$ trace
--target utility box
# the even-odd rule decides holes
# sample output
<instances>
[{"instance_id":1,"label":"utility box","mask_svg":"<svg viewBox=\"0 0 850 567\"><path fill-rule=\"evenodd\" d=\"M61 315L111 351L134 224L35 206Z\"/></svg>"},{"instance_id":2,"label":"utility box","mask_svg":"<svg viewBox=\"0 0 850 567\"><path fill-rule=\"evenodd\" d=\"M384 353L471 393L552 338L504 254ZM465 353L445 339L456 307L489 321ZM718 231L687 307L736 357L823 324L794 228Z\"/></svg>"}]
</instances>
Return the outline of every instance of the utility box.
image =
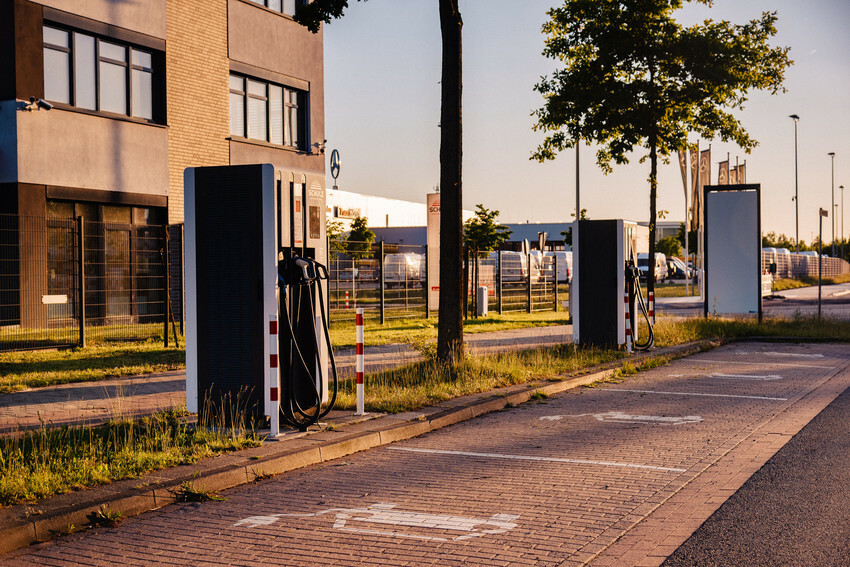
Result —
<instances>
[{"instance_id":1,"label":"utility box","mask_svg":"<svg viewBox=\"0 0 850 567\"><path fill-rule=\"evenodd\" d=\"M611 347L626 344L624 295L627 291L625 268L630 261L636 263L637 253L645 251L644 245L648 247L647 228L630 221L616 220L582 220L573 222L573 277L570 297L573 327L573 341L577 344ZM629 300L632 322L636 321L634 295ZM632 336L637 337L636 329L633 323Z\"/></svg>"},{"instance_id":2,"label":"utility box","mask_svg":"<svg viewBox=\"0 0 850 567\"><path fill-rule=\"evenodd\" d=\"M489 291L487 286L479 286L476 291L476 296L477 316L482 317L488 316Z\"/></svg>"},{"instance_id":3,"label":"utility box","mask_svg":"<svg viewBox=\"0 0 850 567\"><path fill-rule=\"evenodd\" d=\"M184 173L185 188L186 400L188 411L201 413L207 411L240 412L256 424L279 409L277 402L289 390L304 399L315 399L317 390L327 395L327 367L321 363L327 356L320 316L323 307L318 298L280 286L282 267L293 257L309 257L324 262L327 256L324 218L325 192L318 177L309 186L305 175L279 171L269 164L189 168ZM325 371L306 373L322 383L306 385L291 346L298 341L302 349L301 356ZM273 363L278 358L281 386L271 381ZM278 357L273 351L280 328ZM307 387L307 394L297 392Z\"/></svg>"}]
</instances>

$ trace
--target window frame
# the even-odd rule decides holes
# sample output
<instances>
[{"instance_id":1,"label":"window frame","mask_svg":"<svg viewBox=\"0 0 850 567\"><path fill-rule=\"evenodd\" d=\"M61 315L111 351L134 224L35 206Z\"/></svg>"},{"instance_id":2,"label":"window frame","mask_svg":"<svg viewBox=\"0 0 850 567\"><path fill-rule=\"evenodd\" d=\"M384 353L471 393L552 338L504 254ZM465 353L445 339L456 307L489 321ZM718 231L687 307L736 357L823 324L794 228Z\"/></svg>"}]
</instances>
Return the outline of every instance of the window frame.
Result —
<instances>
[{"instance_id":1,"label":"window frame","mask_svg":"<svg viewBox=\"0 0 850 567\"><path fill-rule=\"evenodd\" d=\"M69 73L68 95L69 102L55 101L45 95L46 99L62 106L82 112L143 122L153 124L164 125L165 121L164 101L162 94L158 92L162 79L160 75L164 74L163 65L159 63L162 54L156 49L137 45L128 41L69 26L51 21L45 20L41 26L68 34L68 48L48 43L47 39L42 40L42 58L47 49L66 52L68 57ZM94 109L78 105L77 62L77 35L93 38L94 45ZM102 63L123 67L124 97L125 113L103 109L101 93L103 86L101 68ZM150 118L135 114L133 91L134 87L133 71L149 72L151 86L149 95L150 105ZM102 42L124 49L125 61L115 60L101 53ZM133 63L133 53L140 53L149 56L151 62L150 69ZM46 73L43 80L46 84Z\"/></svg>"},{"instance_id":2,"label":"window frame","mask_svg":"<svg viewBox=\"0 0 850 567\"><path fill-rule=\"evenodd\" d=\"M304 5L309 3L309 0L293 0L294 4L294 9L292 13L286 12L286 0L279 0L280 5L280 9L272 8L270 5L272 0L244 0L249 3L266 9L276 14L280 14L294 19L295 12L299 5Z\"/></svg>"},{"instance_id":3,"label":"window frame","mask_svg":"<svg viewBox=\"0 0 850 567\"><path fill-rule=\"evenodd\" d=\"M309 120L309 92L247 74L231 71L228 79L237 78L242 81L242 90L234 89L229 81L229 93L241 97L241 103L242 123L241 134L233 132L233 100L229 105L230 118L228 123L231 137L301 152L309 153L309 145L307 124ZM265 101L265 129L264 138L249 137L249 99ZM282 143L272 142L272 136L273 98L271 94L272 87L280 88L282 96L281 103L281 121L280 128L282 135ZM249 81L264 84L266 96L253 95L249 93ZM293 110L297 119L295 133L297 137L296 143L288 143L292 135L290 114ZM290 102L294 95L295 103Z\"/></svg>"}]
</instances>

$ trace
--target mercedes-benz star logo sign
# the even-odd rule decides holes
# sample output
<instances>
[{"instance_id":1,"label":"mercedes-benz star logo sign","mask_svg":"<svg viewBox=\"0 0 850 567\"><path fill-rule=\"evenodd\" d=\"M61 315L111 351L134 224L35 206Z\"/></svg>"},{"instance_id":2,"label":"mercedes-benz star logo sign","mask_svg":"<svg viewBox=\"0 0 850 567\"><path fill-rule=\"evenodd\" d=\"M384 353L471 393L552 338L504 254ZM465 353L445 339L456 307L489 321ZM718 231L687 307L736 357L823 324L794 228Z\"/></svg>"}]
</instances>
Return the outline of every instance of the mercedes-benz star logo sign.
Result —
<instances>
[{"instance_id":1,"label":"mercedes-benz star logo sign","mask_svg":"<svg viewBox=\"0 0 850 567\"><path fill-rule=\"evenodd\" d=\"M336 180L340 172L341 163L338 150L334 149L331 154L330 160L331 176Z\"/></svg>"}]
</instances>

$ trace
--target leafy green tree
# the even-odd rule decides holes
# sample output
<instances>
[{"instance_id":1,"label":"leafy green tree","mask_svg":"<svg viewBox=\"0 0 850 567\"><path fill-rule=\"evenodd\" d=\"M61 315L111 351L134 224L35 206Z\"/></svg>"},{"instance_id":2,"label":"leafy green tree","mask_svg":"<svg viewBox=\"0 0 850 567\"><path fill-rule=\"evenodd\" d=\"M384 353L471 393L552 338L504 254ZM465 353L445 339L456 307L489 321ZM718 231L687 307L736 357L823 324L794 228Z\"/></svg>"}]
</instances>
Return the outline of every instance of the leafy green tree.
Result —
<instances>
[{"instance_id":1,"label":"leafy green tree","mask_svg":"<svg viewBox=\"0 0 850 567\"><path fill-rule=\"evenodd\" d=\"M689 230L688 233L688 251L691 253L695 253L698 248L698 234L696 230ZM677 238L681 246L685 246L685 224L681 222L677 234Z\"/></svg>"},{"instance_id":2,"label":"leafy green tree","mask_svg":"<svg viewBox=\"0 0 850 567\"><path fill-rule=\"evenodd\" d=\"M463 224L463 244L466 256L473 259L472 271L473 289L477 289L479 285L479 258L486 256L488 252L496 250L509 239L512 232L508 227L498 223L497 219L500 214L498 210L491 211L485 208L482 204L478 204L476 214ZM476 305L477 295L473 294L473 313L477 313Z\"/></svg>"},{"instance_id":3,"label":"leafy green tree","mask_svg":"<svg viewBox=\"0 0 850 567\"><path fill-rule=\"evenodd\" d=\"M465 284L462 275L462 107L461 101L462 83L462 20L459 8L459 0L438 0L442 45L441 107L440 125L441 131L440 154L441 219L440 234L440 293L437 351L437 358L440 362L454 366L463 355L463 315L462 310ZM315 33L319 30L321 23L329 23L333 19L341 17L348 6L348 0L313 0L296 8L295 20Z\"/></svg>"},{"instance_id":4,"label":"leafy green tree","mask_svg":"<svg viewBox=\"0 0 850 567\"><path fill-rule=\"evenodd\" d=\"M772 231L762 236L762 247L786 248L790 250L795 247L793 239L783 234L777 235L776 231Z\"/></svg>"},{"instance_id":5,"label":"leafy green tree","mask_svg":"<svg viewBox=\"0 0 850 567\"><path fill-rule=\"evenodd\" d=\"M463 227L464 241L464 247L476 255L486 254L497 249L510 238L512 231L506 226L498 223L499 210L487 210L482 204L477 204L475 215L464 223Z\"/></svg>"},{"instance_id":6,"label":"leafy green tree","mask_svg":"<svg viewBox=\"0 0 850 567\"><path fill-rule=\"evenodd\" d=\"M329 220L326 224L326 233L328 241L328 260L329 264L335 262L341 253L345 253L347 248L345 240L345 231L343 223L338 220Z\"/></svg>"},{"instance_id":7,"label":"leafy green tree","mask_svg":"<svg viewBox=\"0 0 850 567\"><path fill-rule=\"evenodd\" d=\"M655 253L657 178L658 156L664 160L678 148L687 146L689 133L736 143L748 152L757 144L731 112L742 109L751 90L783 91L784 70L791 64L787 48L772 48L768 41L776 34L776 13L763 13L761 17L742 25L710 20L685 28L673 18L673 12L683 6L683 0L622 0L615 2L595 0L566 0L561 8L553 8L543 29L546 36L544 54L563 63L563 67L534 87L544 98L544 106L535 112L535 129L547 135L531 158L542 161L554 158L557 153L585 140L598 144L597 163L608 174L613 164L628 164L628 154L639 147L649 152L640 159L650 161L649 258ZM654 276L651 270L647 290L654 290ZM695 0L710 5L710 0Z\"/></svg>"},{"instance_id":8,"label":"leafy green tree","mask_svg":"<svg viewBox=\"0 0 850 567\"><path fill-rule=\"evenodd\" d=\"M675 256L681 256L682 250L678 237L674 236L669 236L660 240L657 245L656 251L661 253L668 257Z\"/></svg>"},{"instance_id":9,"label":"leafy green tree","mask_svg":"<svg viewBox=\"0 0 850 567\"><path fill-rule=\"evenodd\" d=\"M368 218L357 216L352 222L350 231L347 238L346 248L346 252L355 259L361 259L369 257L372 251L372 246L376 237L375 233L368 228Z\"/></svg>"}]
</instances>

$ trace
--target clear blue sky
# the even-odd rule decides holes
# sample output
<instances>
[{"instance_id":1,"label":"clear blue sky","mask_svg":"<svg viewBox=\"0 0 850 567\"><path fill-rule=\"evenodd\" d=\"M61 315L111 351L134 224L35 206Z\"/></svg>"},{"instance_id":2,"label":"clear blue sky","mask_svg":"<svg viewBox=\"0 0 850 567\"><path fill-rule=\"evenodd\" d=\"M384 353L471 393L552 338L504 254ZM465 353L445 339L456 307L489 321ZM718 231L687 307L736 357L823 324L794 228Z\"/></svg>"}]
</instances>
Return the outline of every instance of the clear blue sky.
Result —
<instances>
[{"instance_id":1,"label":"clear blue sky","mask_svg":"<svg viewBox=\"0 0 850 567\"><path fill-rule=\"evenodd\" d=\"M338 186L343 190L423 202L439 181L440 41L437 0L351 0L346 16L325 27L326 127L327 147L339 149L343 164ZM839 184L850 188L850 4L845 0L715 1L712 8L690 4L677 15L685 25L708 17L742 23L772 9L780 15L774 45L790 46L794 65L786 75L787 93L773 96L756 92L737 116L760 145L749 156L732 144L701 139L702 148L712 143L712 182L717 180L717 163L727 157L747 159L748 181L762 185L762 229L794 236L794 129L790 114L799 114L800 239L809 242L818 231L818 207L830 208L830 152L835 152L835 199L840 204ZM459 0L463 19L463 124L464 128L463 205L470 210L478 203L501 212L501 222L549 222L570 220L575 207L575 154L570 151L543 165L527 159L543 137L532 131L532 112L543 102L532 86L556 68L556 62L542 56L546 11L559 2L545 0ZM647 219L649 212L648 162L639 164L641 153L606 177L595 164L594 149L584 147L581 162L581 203L592 218ZM660 166L658 209L670 211L667 220L683 220L684 196L677 162ZM831 224L825 221L824 240L831 240ZM850 193L845 197L845 214L850 214ZM850 238L850 215L843 228ZM840 237L840 213L835 234Z\"/></svg>"}]
</instances>

